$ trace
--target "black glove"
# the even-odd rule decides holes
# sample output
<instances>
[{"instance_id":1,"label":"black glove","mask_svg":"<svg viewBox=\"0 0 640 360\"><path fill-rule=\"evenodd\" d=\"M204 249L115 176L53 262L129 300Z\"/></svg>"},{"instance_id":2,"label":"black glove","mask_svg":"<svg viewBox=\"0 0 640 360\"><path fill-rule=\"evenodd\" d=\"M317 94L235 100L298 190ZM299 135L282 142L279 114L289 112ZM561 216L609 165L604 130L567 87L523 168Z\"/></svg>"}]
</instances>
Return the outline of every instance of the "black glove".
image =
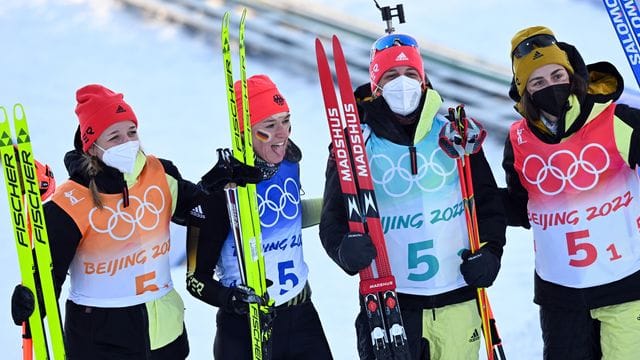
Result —
<instances>
[{"instance_id":1,"label":"black glove","mask_svg":"<svg viewBox=\"0 0 640 360\"><path fill-rule=\"evenodd\" d=\"M268 305L268 299L263 298L256 294L254 290L249 287L245 285L238 285L237 287L231 288L231 292L228 299L228 308L237 314L242 315L246 315L249 311L249 304L254 303L264 306Z\"/></svg>"},{"instance_id":2,"label":"black glove","mask_svg":"<svg viewBox=\"0 0 640 360\"><path fill-rule=\"evenodd\" d=\"M16 325L22 325L23 322L27 321L32 314L34 310L35 306L35 297L32 291L28 288L24 286L19 284L14 289L11 299L11 312L13 320Z\"/></svg>"},{"instance_id":3,"label":"black glove","mask_svg":"<svg viewBox=\"0 0 640 360\"><path fill-rule=\"evenodd\" d=\"M369 235L355 232L350 232L344 235L341 243L338 249L338 256L342 267L349 272L356 272L367 267L377 255L375 247Z\"/></svg>"},{"instance_id":4,"label":"black glove","mask_svg":"<svg viewBox=\"0 0 640 360\"><path fill-rule=\"evenodd\" d=\"M471 250L465 249L461 255L463 262L460 267L460 269L465 281L469 286L479 288L485 288L491 286L496 278L500 267L500 259L488 249L482 248L472 255Z\"/></svg>"},{"instance_id":5,"label":"black glove","mask_svg":"<svg viewBox=\"0 0 640 360\"><path fill-rule=\"evenodd\" d=\"M208 192L214 192L223 189L226 184L233 182L240 186L246 186L247 182L255 184L259 182L264 178L261 169L244 164L232 156L229 149L217 149L219 158L217 162L212 169L207 172L202 178L200 184L203 189Z\"/></svg>"}]
</instances>

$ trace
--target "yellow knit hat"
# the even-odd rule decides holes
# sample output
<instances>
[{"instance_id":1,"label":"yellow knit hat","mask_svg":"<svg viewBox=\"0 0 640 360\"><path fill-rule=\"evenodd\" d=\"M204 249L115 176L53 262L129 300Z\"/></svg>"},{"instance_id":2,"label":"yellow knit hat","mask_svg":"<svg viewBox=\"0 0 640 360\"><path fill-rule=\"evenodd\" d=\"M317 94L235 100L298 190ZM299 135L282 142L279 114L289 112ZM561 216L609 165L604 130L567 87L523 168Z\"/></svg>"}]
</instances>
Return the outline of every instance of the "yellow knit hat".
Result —
<instances>
[{"instance_id":1,"label":"yellow knit hat","mask_svg":"<svg viewBox=\"0 0 640 360\"><path fill-rule=\"evenodd\" d=\"M545 26L533 26L519 31L514 35L511 41L511 47L512 69L515 83L520 97L524 92L528 79L533 71L542 66L549 64L557 64L566 68L569 73L573 74L574 70L570 63L567 55L564 51L560 49L556 43L545 47L537 47L532 51L521 58L517 58L512 55L517 46L527 39L537 35L549 35L554 36L553 32Z\"/></svg>"}]
</instances>

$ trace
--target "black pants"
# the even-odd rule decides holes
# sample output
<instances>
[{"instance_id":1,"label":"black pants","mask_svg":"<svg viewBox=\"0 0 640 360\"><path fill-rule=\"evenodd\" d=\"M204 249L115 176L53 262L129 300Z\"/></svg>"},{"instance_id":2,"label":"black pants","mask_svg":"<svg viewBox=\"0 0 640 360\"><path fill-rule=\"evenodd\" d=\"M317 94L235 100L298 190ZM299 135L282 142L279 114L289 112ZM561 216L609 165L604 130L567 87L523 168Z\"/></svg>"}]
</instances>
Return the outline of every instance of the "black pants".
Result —
<instances>
[{"instance_id":1,"label":"black pants","mask_svg":"<svg viewBox=\"0 0 640 360\"><path fill-rule=\"evenodd\" d=\"M67 300L65 319L65 332L67 359L72 360L182 360L186 358L189 352L189 347L186 330L173 342L159 349L151 351L149 342L148 316L145 304L122 308L100 308L81 306Z\"/></svg>"},{"instance_id":2,"label":"black pants","mask_svg":"<svg viewBox=\"0 0 640 360\"><path fill-rule=\"evenodd\" d=\"M428 360L430 355L428 341L422 337L422 316L423 310L406 309L402 309L402 313L403 323L409 346L410 351L413 359L418 360ZM375 360L369 326L365 310L362 308L356 319L355 324L357 336L358 348L358 352L361 360Z\"/></svg>"},{"instance_id":3,"label":"black pants","mask_svg":"<svg viewBox=\"0 0 640 360\"><path fill-rule=\"evenodd\" d=\"M277 308L273 323L271 348L272 348L272 360L291 360L295 359L316 360L329 360L333 358L317 312L311 301L307 301L299 305ZM217 316L217 327L214 345L214 358L218 360L237 360L252 359L251 352L251 343L248 319L246 315L242 316L219 309Z\"/></svg>"},{"instance_id":4,"label":"black pants","mask_svg":"<svg viewBox=\"0 0 640 360\"><path fill-rule=\"evenodd\" d=\"M566 308L556 308L549 306L540 306L540 320L544 345L544 360L592 360L601 359L600 336L600 325L599 321L592 319L589 310L585 309L577 310L569 310Z\"/></svg>"}]
</instances>

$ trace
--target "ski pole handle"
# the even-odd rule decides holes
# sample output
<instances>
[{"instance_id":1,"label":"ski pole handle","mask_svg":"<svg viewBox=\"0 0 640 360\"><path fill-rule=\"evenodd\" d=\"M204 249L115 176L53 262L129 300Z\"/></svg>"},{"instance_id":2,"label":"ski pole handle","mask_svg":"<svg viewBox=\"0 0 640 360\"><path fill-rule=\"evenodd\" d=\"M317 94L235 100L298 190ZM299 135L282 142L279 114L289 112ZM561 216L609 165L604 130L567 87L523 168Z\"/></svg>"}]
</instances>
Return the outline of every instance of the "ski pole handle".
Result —
<instances>
[{"instance_id":1,"label":"ski pole handle","mask_svg":"<svg viewBox=\"0 0 640 360\"><path fill-rule=\"evenodd\" d=\"M449 121L441 130L439 136L439 144L442 150L450 157L454 159L476 153L480 150L486 137L486 131L482 125L473 118L468 118L464 109L464 105L460 104L455 108L449 108L447 117Z\"/></svg>"}]
</instances>

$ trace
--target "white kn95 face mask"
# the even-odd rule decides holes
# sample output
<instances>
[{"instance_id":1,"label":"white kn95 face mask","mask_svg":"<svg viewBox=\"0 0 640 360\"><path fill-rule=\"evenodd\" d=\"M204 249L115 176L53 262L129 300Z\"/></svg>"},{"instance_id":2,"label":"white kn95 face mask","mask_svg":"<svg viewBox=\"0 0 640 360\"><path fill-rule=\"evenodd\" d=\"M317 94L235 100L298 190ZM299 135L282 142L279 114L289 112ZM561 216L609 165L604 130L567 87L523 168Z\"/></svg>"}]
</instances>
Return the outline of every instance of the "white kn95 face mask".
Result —
<instances>
[{"instance_id":1,"label":"white kn95 face mask","mask_svg":"<svg viewBox=\"0 0 640 360\"><path fill-rule=\"evenodd\" d=\"M97 147L104 152L101 160L107 165L115 168L124 173L131 173L134 168L138 152L140 148L140 142L136 140L130 141L117 145L105 150L96 144Z\"/></svg>"},{"instance_id":2,"label":"white kn95 face mask","mask_svg":"<svg viewBox=\"0 0 640 360\"><path fill-rule=\"evenodd\" d=\"M405 116L413 112L419 105L422 92L421 82L403 75L402 75L386 83L382 89L382 95L392 111L397 114Z\"/></svg>"}]
</instances>

